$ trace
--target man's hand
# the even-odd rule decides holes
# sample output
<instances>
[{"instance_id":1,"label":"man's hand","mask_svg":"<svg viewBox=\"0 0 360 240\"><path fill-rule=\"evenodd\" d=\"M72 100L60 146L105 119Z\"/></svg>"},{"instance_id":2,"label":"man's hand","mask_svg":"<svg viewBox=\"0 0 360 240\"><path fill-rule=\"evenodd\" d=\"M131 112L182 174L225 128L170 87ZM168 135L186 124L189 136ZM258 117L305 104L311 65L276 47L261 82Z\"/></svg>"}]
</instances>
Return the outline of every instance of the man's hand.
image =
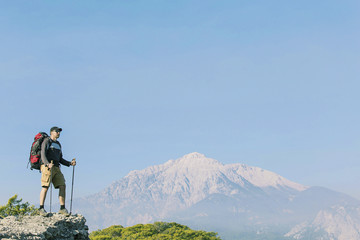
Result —
<instances>
[{"instance_id":1,"label":"man's hand","mask_svg":"<svg viewBox=\"0 0 360 240\"><path fill-rule=\"evenodd\" d=\"M47 165L50 170L53 166L54 166L53 161L50 161L52 162Z\"/></svg>"},{"instance_id":2,"label":"man's hand","mask_svg":"<svg viewBox=\"0 0 360 240\"><path fill-rule=\"evenodd\" d=\"M73 160L72 158L71 164L72 166L76 166L76 158L74 158Z\"/></svg>"}]
</instances>

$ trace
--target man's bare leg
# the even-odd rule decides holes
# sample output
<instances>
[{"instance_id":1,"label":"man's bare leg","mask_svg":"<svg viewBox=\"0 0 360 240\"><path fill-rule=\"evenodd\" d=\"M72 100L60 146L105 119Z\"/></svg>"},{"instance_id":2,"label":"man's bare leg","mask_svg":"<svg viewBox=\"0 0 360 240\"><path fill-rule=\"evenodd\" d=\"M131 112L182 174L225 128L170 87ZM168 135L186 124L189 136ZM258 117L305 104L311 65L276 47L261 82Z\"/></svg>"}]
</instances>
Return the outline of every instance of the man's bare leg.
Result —
<instances>
[{"instance_id":1,"label":"man's bare leg","mask_svg":"<svg viewBox=\"0 0 360 240\"><path fill-rule=\"evenodd\" d=\"M39 214L43 216L48 216L48 215L44 208L44 204L46 197L48 189L47 187L42 187L42 189L40 193L40 203Z\"/></svg>"},{"instance_id":2,"label":"man's bare leg","mask_svg":"<svg viewBox=\"0 0 360 240\"><path fill-rule=\"evenodd\" d=\"M47 187L42 187L42 189L40 193L40 205L43 206L45 201L48 189Z\"/></svg>"},{"instance_id":3,"label":"man's bare leg","mask_svg":"<svg viewBox=\"0 0 360 240\"><path fill-rule=\"evenodd\" d=\"M66 186L59 186L59 199L60 205L65 205L66 191Z\"/></svg>"},{"instance_id":4,"label":"man's bare leg","mask_svg":"<svg viewBox=\"0 0 360 240\"><path fill-rule=\"evenodd\" d=\"M66 191L66 187L65 185L63 186L59 186L59 195L60 209L59 213L63 214L68 216L69 214L66 208L65 207L65 199Z\"/></svg>"}]
</instances>

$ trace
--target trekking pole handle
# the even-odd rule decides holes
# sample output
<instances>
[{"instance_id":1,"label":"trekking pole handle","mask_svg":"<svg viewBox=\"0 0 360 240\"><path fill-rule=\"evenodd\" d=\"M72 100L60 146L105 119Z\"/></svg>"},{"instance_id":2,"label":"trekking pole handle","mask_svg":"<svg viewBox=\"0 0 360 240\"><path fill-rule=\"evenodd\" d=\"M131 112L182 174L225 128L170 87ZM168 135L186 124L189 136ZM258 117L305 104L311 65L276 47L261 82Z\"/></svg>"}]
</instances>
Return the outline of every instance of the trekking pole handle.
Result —
<instances>
[{"instance_id":1,"label":"trekking pole handle","mask_svg":"<svg viewBox=\"0 0 360 240\"><path fill-rule=\"evenodd\" d=\"M71 165L74 166L76 165L76 158L73 158L71 162ZM75 163L75 165L72 164Z\"/></svg>"}]
</instances>

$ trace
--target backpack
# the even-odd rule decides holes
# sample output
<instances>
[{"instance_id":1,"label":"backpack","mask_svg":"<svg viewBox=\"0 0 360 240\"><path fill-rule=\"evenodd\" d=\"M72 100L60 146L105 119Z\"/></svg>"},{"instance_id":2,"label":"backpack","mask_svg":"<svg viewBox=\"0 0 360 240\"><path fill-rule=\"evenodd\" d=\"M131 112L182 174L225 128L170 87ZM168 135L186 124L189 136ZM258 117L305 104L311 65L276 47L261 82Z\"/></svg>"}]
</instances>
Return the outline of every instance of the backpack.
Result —
<instances>
[{"instance_id":1,"label":"backpack","mask_svg":"<svg viewBox=\"0 0 360 240\"><path fill-rule=\"evenodd\" d=\"M35 134L34 140L32 144L30 154L28 166L30 163L30 168L31 170L35 169L40 170L41 163L41 146L45 138L49 137L47 133L43 132L39 132L36 136Z\"/></svg>"}]
</instances>

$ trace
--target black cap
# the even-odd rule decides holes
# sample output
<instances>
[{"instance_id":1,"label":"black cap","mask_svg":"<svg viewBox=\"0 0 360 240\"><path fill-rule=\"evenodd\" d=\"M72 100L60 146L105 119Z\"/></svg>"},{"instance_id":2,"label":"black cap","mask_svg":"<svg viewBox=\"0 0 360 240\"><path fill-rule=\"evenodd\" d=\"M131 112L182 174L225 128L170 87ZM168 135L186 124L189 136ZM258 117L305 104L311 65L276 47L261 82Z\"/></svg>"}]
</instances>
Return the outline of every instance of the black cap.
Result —
<instances>
[{"instance_id":1,"label":"black cap","mask_svg":"<svg viewBox=\"0 0 360 240\"><path fill-rule=\"evenodd\" d=\"M51 128L50 131L50 132L55 131L57 131L61 132L62 130L63 129L55 126Z\"/></svg>"}]
</instances>

